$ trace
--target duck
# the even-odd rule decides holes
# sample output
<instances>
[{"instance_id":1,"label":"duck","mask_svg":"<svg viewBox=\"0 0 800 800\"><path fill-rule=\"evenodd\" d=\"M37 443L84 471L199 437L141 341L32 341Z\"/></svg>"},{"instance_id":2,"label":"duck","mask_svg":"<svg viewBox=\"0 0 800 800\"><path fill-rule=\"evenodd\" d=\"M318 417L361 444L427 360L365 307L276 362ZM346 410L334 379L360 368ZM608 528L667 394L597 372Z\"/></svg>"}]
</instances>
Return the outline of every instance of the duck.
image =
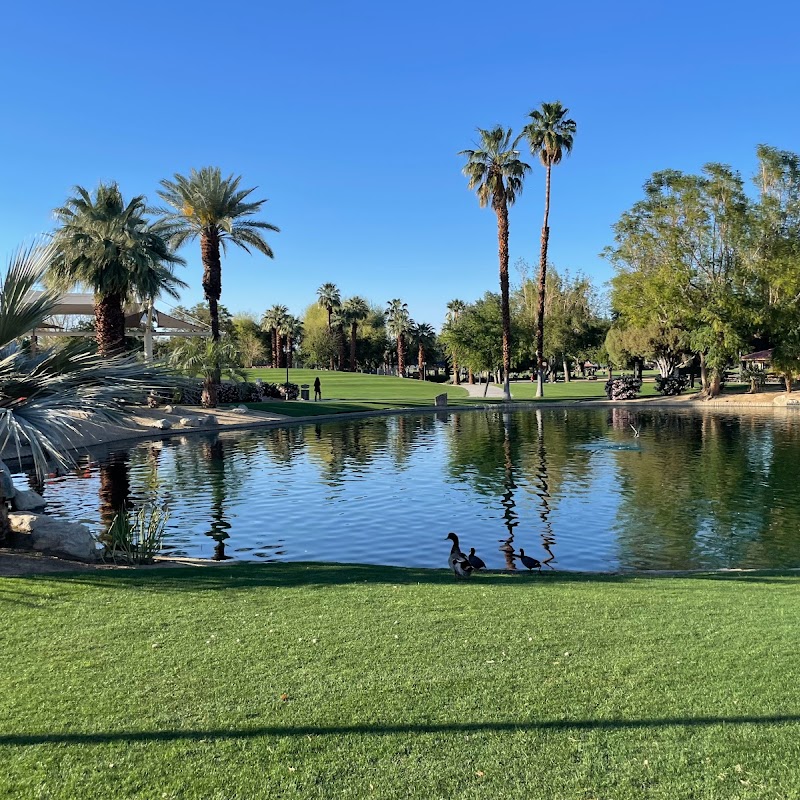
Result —
<instances>
[{"instance_id":1,"label":"duck","mask_svg":"<svg viewBox=\"0 0 800 800\"><path fill-rule=\"evenodd\" d=\"M446 538L453 542L448 560L448 565L453 571L456 578L469 578L474 568L467 558L460 549L458 537L454 532L450 532Z\"/></svg>"},{"instance_id":2,"label":"duck","mask_svg":"<svg viewBox=\"0 0 800 800\"><path fill-rule=\"evenodd\" d=\"M529 570L538 569L541 573L541 563L536 559L525 555L524 549L520 548L519 557L523 565Z\"/></svg>"},{"instance_id":3,"label":"duck","mask_svg":"<svg viewBox=\"0 0 800 800\"><path fill-rule=\"evenodd\" d=\"M485 563L480 557L476 555L474 546L472 547L469 554L467 558L469 562L472 566L474 570L485 569L486 567Z\"/></svg>"}]
</instances>

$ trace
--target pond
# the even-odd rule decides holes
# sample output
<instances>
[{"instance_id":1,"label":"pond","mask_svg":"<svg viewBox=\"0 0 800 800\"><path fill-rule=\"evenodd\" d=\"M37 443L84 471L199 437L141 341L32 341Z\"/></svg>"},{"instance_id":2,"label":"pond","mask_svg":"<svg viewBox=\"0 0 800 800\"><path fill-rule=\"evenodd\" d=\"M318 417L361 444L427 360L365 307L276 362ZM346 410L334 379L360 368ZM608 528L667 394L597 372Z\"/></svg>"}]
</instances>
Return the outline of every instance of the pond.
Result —
<instances>
[{"instance_id":1,"label":"pond","mask_svg":"<svg viewBox=\"0 0 800 800\"><path fill-rule=\"evenodd\" d=\"M607 571L622 570L800 566L800 414L769 415L674 412L638 406L597 409L542 409L506 413L487 411L389 416L270 429L168 438L92 453L71 474L48 478L43 489L50 513L87 522L101 533L122 503L156 499L170 508L165 554L264 561L306 560L430 567L446 567L449 530L459 534L463 550L474 546L489 568L523 568L515 554L520 550L544 563L544 569ZM32 479L16 475L17 484L27 485Z\"/></svg>"}]
</instances>

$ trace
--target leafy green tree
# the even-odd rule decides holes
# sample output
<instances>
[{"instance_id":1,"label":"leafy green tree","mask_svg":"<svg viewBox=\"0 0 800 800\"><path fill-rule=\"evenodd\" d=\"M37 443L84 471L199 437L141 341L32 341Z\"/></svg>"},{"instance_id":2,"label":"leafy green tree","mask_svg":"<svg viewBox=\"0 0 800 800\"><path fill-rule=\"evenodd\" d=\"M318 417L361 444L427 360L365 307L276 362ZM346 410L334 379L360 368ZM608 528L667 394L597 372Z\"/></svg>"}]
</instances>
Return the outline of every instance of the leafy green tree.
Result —
<instances>
[{"instance_id":1,"label":"leafy green tree","mask_svg":"<svg viewBox=\"0 0 800 800\"><path fill-rule=\"evenodd\" d=\"M258 322L253 314L240 313L233 316L233 332L237 349L240 354L243 366L248 370L255 364L263 363L266 352L263 339L264 335Z\"/></svg>"},{"instance_id":2,"label":"leafy green tree","mask_svg":"<svg viewBox=\"0 0 800 800\"><path fill-rule=\"evenodd\" d=\"M187 242L199 237L203 267L202 285L209 308L212 337L215 342L220 340L218 309L221 292L222 273L220 251L230 243L250 253L252 248L273 259L274 254L261 231L280 232L276 225L250 218L260 211L266 200L246 201L255 189L240 189L241 176L223 178L218 167L205 167L199 170L192 169L188 177L175 173L173 180L162 180L159 195L172 210L162 209L163 222L170 235L170 242L177 249Z\"/></svg>"},{"instance_id":3,"label":"leafy green tree","mask_svg":"<svg viewBox=\"0 0 800 800\"><path fill-rule=\"evenodd\" d=\"M546 171L545 205L541 239L539 271L537 323L536 329L537 397L543 397L544 330L547 257L549 234L549 221L551 174L552 166L560 164L564 153L569 154L573 146L576 124L572 119L565 117L570 111L557 101L553 103L542 103L541 108L531 111L529 115L531 121L523 130L523 134L528 140L532 155L538 156Z\"/></svg>"},{"instance_id":4,"label":"leafy green tree","mask_svg":"<svg viewBox=\"0 0 800 800\"><path fill-rule=\"evenodd\" d=\"M502 330L501 328L504 381L503 389L505 399L510 399L509 379L511 364L511 317L510 313L508 264L509 258L509 227L508 210L522 191L524 178L530 167L519 159L518 137L512 140L512 130L498 126L490 130L478 129L480 140L477 149L462 150L459 154L468 158L462 172L468 177L468 189L476 191L480 207L485 208L490 202L497 217Z\"/></svg>"},{"instance_id":5,"label":"leafy green tree","mask_svg":"<svg viewBox=\"0 0 800 800\"><path fill-rule=\"evenodd\" d=\"M169 232L161 223L151 224L145 217L145 198L139 195L126 204L116 183L100 183L93 196L82 186L75 187L75 194L54 212L59 225L54 235L53 260L46 279L50 284L65 291L79 285L91 288L95 296L95 328L100 354L109 355L124 351L126 301L136 296L150 301L162 291L177 296L176 288L182 284L172 273L172 266L185 263L171 251L166 240Z\"/></svg>"},{"instance_id":6,"label":"leafy green tree","mask_svg":"<svg viewBox=\"0 0 800 800\"><path fill-rule=\"evenodd\" d=\"M337 347L337 343L333 333L329 328L327 322L327 312L318 303L314 303L305 310L302 321L304 332L300 356L304 365L310 367L319 367L329 364L331 359L335 357Z\"/></svg>"},{"instance_id":7,"label":"leafy green tree","mask_svg":"<svg viewBox=\"0 0 800 800\"><path fill-rule=\"evenodd\" d=\"M666 333L677 329L688 334L688 347L699 355L703 390L709 397L719 393L725 367L742 346L753 320L748 308L747 274L744 267L748 235L748 206L740 176L724 165L707 164L699 177L669 170L656 173L645 183L645 197L624 214L615 226L615 246L606 251L618 274L612 281L612 306L618 311L623 323L643 327L654 323Z\"/></svg>"},{"instance_id":8,"label":"leafy green tree","mask_svg":"<svg viewBox=\"0 0 800 800\"><path fill-rule=\"evenodd\" d=\"M410 317L407 304L400 299L392 299L388 304L385 312L388 332L396 341L398 364L398 377L405 377L406 338L410 332L413 322Z\"/></svg>"}]
</instances>

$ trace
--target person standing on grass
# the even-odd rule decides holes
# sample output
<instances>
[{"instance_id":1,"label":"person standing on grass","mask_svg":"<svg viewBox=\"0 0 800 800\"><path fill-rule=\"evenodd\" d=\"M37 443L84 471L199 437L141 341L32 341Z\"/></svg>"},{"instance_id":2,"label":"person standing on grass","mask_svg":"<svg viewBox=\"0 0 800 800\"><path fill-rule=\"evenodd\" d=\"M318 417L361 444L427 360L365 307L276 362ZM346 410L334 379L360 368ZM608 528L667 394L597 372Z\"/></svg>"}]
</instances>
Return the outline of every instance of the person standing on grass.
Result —
<instances>
[{"instance_id":1,"label":"person standing on grass","mask_svg":"<svg viewBox=\"0 0 800 800\"><path fill-rule=\"evenodd\" d=\"M315 403L319 398L320 402L322 400L321 391L321 385L319 377L316 377L314 383L314 399Z\"/></svg>"}]
</instances>

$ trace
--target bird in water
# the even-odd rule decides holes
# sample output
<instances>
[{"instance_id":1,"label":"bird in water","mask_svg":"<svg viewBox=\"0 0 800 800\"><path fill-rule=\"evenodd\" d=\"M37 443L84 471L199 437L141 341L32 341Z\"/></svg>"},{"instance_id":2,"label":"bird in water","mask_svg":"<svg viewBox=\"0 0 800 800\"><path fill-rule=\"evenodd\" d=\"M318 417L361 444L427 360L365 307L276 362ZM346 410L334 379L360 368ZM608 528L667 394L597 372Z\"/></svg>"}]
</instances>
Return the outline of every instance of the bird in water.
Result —
<instances>
[{"instance_id":1,"label":"bird in water","mask_svg":"<svg viewBox=\"0 0 800 800\"><path fill-rule=\"evenodd\" d=\"M467 557L469 562L472 566L474 570L485 569L486 567L485 563L480 557L476 555L474 546L472 547L468 556Z\"/></svg>"},{"instance_id":2,"label":"bird in water","mask_svg":"<svg viewBox=\"0 0 800 800\"><path fill-rule=\"evenodd\" d=\"M469 578L474 568L466 556L460 551L458 536L451 531L446 538L453 542L448 560L448 565L453 571L456 578Z\"/></svg>"},{"instance_id":3,"label":"bird in water","mask_svg":"<svg viewBox=\"0 0 800 800\"><path fill-rule=\"evenodd\" d=\"M524 550L520 547L519 556L522 563L528 570L537 569L541 572L541 563L536 559L525 555Z\"/></svg>"}]
</instances>

